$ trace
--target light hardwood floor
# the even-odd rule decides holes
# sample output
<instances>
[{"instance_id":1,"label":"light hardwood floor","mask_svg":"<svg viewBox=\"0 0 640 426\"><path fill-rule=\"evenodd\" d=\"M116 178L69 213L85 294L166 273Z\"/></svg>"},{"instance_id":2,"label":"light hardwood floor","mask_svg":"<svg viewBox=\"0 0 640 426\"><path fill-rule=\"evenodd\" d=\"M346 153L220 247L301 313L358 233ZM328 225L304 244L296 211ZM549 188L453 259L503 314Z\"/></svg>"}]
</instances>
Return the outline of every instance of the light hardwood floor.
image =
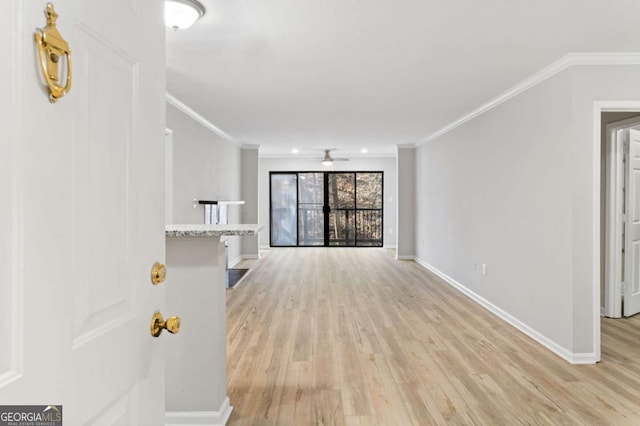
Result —
<instances>
[{"instance_id":1,"label":"light hardwood floor","mask_svg":"<svg viewBox=\"0 0 640 426\"><path fill-rule=\"evenodd\" d=\"M440 424L517 425L521 424L640 425L640 318L602 321L602 363L574 367L482 308L415 263L393 260L393 251L382 249L298 249L269 249L238 288L227 291L227 327L228 393L234 408L229 425L423 425Z\"/></svg>"}]
</instances>

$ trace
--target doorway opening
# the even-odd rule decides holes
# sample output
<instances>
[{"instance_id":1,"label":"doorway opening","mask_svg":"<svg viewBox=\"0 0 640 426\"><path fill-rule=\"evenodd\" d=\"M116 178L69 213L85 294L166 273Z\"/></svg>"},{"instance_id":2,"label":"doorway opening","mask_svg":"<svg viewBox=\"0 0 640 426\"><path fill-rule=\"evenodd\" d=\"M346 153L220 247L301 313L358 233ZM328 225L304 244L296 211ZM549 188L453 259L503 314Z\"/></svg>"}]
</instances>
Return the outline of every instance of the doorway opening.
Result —
<instances>
[{"instance_id":1,"label":"doorway opening","mask_svg":"<svg viewBox=\"0 0 640 426\"><path fill-rule=\"evenodd\" d=\"M270 247L311 247L315 246L370 247L383 247L383 171L365 172L341 172L270 172Z\"/></svg>"},{"instance_id":2,"label":"doorway opening","mask_svg":"<svg viewBox=\"0 0 640 426\"><path fill-rule=\"evenodd\" d=\"M603 316L614 318L626 317L640 313L640 114L635 112L603 112L602 117L603 143L604 153L603 172L604 208L604 238L603 274L601 288L601 297L604 303L601 312Z\"/></svg>"},{"instance_id":3,"label":"doorway opening","mask_svg":"<svg viewBox=\"0 0 640 426\"><path fill-rule=\"evenodd\" d=\"M612 228L610 219L615 219L608 207L616 205L610 201L616 190L609 187L614 182L609 178L612 167L609 163L613 161L611 154L615 145L606 143L614 131L615 123L634 117L640 117L640 101L595 101L594 105L593 186L594 193L593 238L593 311L592 321L593 339L593 351L596 363L600 361L602 352L601 317L607 316L606 302L610 302L608 294L610 278L615 270L623 277L623 265L617 266L610 261L611 255L616 246L611 244L611 240L617 235L621 245L623 240L623 235ZM623 175L616 179L624 179ZM622 310L622 300L619 308ZM620 172L625 168L618 168Z\"/></svg>"}]
</instances>

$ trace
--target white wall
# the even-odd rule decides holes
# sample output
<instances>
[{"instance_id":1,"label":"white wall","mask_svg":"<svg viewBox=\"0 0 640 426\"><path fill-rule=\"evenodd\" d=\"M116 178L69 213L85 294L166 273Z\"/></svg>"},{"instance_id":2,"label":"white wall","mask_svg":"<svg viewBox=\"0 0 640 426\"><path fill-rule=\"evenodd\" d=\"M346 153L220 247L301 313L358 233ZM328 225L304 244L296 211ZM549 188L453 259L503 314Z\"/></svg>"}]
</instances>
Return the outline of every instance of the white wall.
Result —
<instances>
[{"instance_id":1,"label":"white wall","mask_svg":"<svg viewBox=\"0 0 640 426\"><path fill-rule=\"evenodd\" d=\"M241 200L241 152L238 146L222 138L167 102L166 109L166 126L173 131L173 222L177 224L186 224L203 223L203 206L199 205L193 209L193 199L204 200ZM230 237L229 242L229 258L232 262L240 256L240 244L239 237ZM240 223L240 210L243 206L229 206L229 223Z\"/></svg>"},{"instance_id":2,"label":"white wall","mask_svg":"<svg viewBox=\"0 0 640 426\"><path fill-rule=\"evenodd\" d=\"M241 152L242 175L241 180L241 188L242 198L246 203L241 209L241 217L242 223L258 223L258 185L259 179L258 175L259 161L259 148L256 144L255 146L243 146ZM245 258L259 258L258 236L246 236L241 238L242 248L242 256Z\"/></svg>"},{"instance_id":3,"label":"white wall","mask_svg":"<svg viewBox=\"0 0 640 426\"><path fill-rule=\"evenodd\" d=\"M416 250L415 243L415 209L416 189L415 185L416 177L416 151L414 147L398 146L397 153L397 225L398 229L397 234L397 259L414 259Z\"/></svg>"},{"instance_id":4,"label":"white wall","mask_svg":"<svg viewBox=\"0 0 640 426\"><path fill-rule=\"evenodd\" d=\"M265 225L265 229L259 234L259 243L261 247L269 247L269 172L276 171L384 171L384 183L383 187L384 197L384 208L383 212L384 218L384 247L396 247L396 203L397 199L396 192L397 184L396 159L392 157L371 157L369 158L353 158L347 162L335 162L331 167L324 167L319 160L302 160L294 158L259 158L259 223Z\"/></svg>"},{"instance_id":5,"label":"white wall","mask_svg":"<svg viewBox=\"0 0 640 426\"><path fill-rule=\"evenodd\" d=\"M416 255L420 262L432 266L513 318L566 358L580 361L594 356L594 321L599 312L594 303L594 284L599 281L598 233L594 233L594 222L599 213L599 148L594 141L594 101L599 100L621 100L640 99L639 66L573 66L431 142L417 149L416 180ZM487 264L487 275L480 273L482 263Z\"/></svg>"}]
</instances>

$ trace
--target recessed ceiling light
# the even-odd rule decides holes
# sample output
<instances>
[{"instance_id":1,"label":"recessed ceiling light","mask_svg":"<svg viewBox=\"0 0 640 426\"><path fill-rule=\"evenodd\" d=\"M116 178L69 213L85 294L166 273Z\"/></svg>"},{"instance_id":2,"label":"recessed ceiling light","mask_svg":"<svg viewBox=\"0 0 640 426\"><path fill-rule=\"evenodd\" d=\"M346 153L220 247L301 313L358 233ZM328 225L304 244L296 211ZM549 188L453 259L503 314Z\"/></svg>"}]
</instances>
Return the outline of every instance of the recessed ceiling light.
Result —
<instances>
[{"instance_id":1,"label":"recessed ceiling light","mask_svg":"<svg viewBox=\"0 0 640 426\"><path fill-rule=\"evenodd\" d=\"M203 5L196 0L165 0L165 7L164 11L165 23L166 26L175 30L187 28L194 24L195 22L205 14L205 9Z\"/></svg>"},{"instance_id":2,"label":"recessed ceiling light","mask_svg":"<svg viewBox=\"0 0 640 426\"><path fill-rule=\"evenodd\" d=\"M291 152L294 154L296 154L300 151L296 148L293 148Z\"/></svg>"},{"instance_id":3,"label":"recessed ceiling light","mask_svg":"<svg viewBox=\"0 0 640 426\"><path fill-rule=\"evenodd\" d=\"M365 154L369 151L365 148L362 148L361 151L361 153Z\"/></svg>"}]
</instances>

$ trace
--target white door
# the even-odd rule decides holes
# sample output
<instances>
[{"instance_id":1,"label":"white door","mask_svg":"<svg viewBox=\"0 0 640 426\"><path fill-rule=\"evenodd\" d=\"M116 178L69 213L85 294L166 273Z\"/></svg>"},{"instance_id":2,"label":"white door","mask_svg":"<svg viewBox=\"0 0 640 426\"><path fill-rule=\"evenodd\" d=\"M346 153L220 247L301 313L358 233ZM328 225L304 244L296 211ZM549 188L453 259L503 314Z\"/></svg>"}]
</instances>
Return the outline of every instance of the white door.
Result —
<instances>
[{"instance_id":1,"label":"white door","mask_svg":"<svg viewBox=\"0 0 640 426\"><path fill-rule=\"evenodd\" d=\"M4 87L0 101L0 117L3 135L0 139L0 405L62 405L64 425L103 424L155 425L164 423L164 360L161 352L167 336L151 338L148 327L154 310L163 308L165 283L154 287L149 280L152 263L164 260L164 33L161 0L54 0L59 32L68 42L72 51L73 77L71 92L54 104L50 103L38 67L33 32L45 26L44 1L1 0L0 33L6 51L0 57L0 78Z\"/></svg>"},{"instance_id":2,"label":"white door","mask_svg":"<svg viewBox=\"0 0 640 426\"><path fill-rule=\"evenodd\" d=\"M626 163L625 208L626 217L624 235L624 274L623 301L623 316L630 316L640 312L640 131L630 129L624 131L625 145L627 150Z\"/></svg>"}]
</instances>

